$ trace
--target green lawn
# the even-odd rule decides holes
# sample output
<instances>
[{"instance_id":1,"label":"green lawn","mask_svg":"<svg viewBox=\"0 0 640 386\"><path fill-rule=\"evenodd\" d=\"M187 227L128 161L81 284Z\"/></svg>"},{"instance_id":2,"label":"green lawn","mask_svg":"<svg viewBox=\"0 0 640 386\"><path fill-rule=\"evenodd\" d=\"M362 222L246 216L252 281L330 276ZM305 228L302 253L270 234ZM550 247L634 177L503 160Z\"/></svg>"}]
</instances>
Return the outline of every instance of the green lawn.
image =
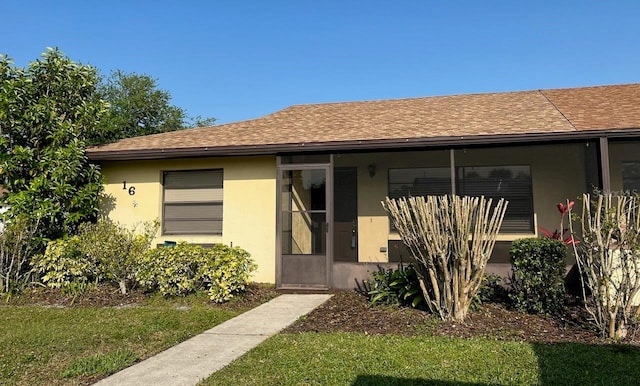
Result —
<instances>
[{"instance_id":1,"label":"green lawn","mask_svg":"<svg viewBox=\"0 0 640 386\"><path fill-rule=\"evenodd\" d=\"M171 302L155 299L140 306L129 308L47 308L40 306L0 306L0 384L37 385L87 383L126 367L138 359L148 357L232 317L241 312L198 305L178 307Z\"/></svg>"},{"instance_id":2,"label":"green lawn","mask_svg":"<svg viewBox=\"0 0 640 386\"><path fill-rule=\"evenodd\" d=\"M206 380L203 385L417 385L425 384L446 385L527 385L535 384L552 385L635 385L640 379L640 350L627 346L618 346L570 344L544 345L474 339L469 340L427 336L420 337L380 336L340 333L330 334L306 333L302 334L282 334L274 337Z\"/></svg>"},{"instance_id":3,"label":"green lawn","mask_svg":"<svg viewBox=\"0 0 640 386\"><path fill-rule=\"evenodd\" d=\"M279 334L204 381L203 385L415 385L424 384L447 385L515 385L519 384L600 385L634 385L640 378L640 348L631 346L568 344L544 345L476 339L459 339L436 337L427 334L415 337L378 336L350 333ZM20 385L87 384L184 340L242 312L242 306L228 309L203 304L201 299L168 301L156 296L135 307L82 307L66 308L6 305L0 307L0 384Z\"/></svg>"}]
</instances>

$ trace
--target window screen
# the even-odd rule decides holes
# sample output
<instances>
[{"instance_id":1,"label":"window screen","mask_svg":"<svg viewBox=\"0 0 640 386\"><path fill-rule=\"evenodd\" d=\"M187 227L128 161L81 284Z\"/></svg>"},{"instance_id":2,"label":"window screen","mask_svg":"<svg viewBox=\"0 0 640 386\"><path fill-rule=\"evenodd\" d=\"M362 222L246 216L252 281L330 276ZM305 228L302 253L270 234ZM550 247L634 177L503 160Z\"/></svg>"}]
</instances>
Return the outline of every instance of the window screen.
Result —
<instances>
[{"instance_id":1,"label":"window screen","mask_svg":"<svg viewBox=\"0 0 640 386\"><path fill-rule=\"evenodd\" d=\"M500 232L505 233L529 233L534 231L533 215L532 183L530 166L526 165L519 166L507 166L457 167L457 194L465 196L483 196L494 199L494 202L501 198L508 200L509 202Z\"/></svg>"},{"instance_id":2,"label":"window screen","mask_svg":"<svg viewBox=\"0 0 640 386\"><path fill-rule=\"evenodd\" d=\"M449 168L404 168L402 169L389 169L389 198L395 198L415 196L440 195L451 194L451 180Z\"/></svg>"}]
</instances>

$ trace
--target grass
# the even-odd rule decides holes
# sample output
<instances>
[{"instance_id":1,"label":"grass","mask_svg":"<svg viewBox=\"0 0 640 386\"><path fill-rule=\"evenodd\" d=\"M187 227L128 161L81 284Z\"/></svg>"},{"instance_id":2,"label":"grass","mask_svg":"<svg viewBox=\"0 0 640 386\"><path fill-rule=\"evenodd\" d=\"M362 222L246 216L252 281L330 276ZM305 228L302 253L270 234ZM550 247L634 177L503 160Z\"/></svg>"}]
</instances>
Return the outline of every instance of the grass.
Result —
<instances>
[{"instance_id":1,"label":"grass","mask_svg":"<svg viewBox=\"0 0 640 386\"><path fill-rule=\"evenodd\" d=\"M616 385L635 384L640 377L640 350L627 346L570 344L544 345L476 339L459 339L429 336L416 337L380 336L346 333L321 334L317 333L277 335L203 382L203 385L418 385L426 384L445 385L518 385L551 384L566 385L581 384Z\"/></svg>"},{"instance_id":2,"label":"grass","mask_svg":"<svg viewBox=\"0 0 640 386\"><path fill-rule=\"evenodd\" d=\"M96 354L89 357L79 359L73 362L66 370L62 372L62 377L67 378L71 378L81 376L88 376L96 374L107 376L116 372L120 369L130 366L139 359L133 351L128 350L119 350L111 351L105 354Z\"/></svg>"},{"instance_id":3,"label":"grass","mask_svg":"<svg viewBox=\"0 0 640 386\"><path fill-rule=\"evenodd\" d=\"M30 385L45 384L86 384L126 367L138 359L146 358L239 314L240 310L226 310L210 306L200 305L200 299L171 301L155 297L139 306L127 308L104 307L80 308L56 308L37 306L0 306L0 384Z\"/></svg>"},{"instance_id":4,"label":"grass","mask_svg":"<svg viewBox=\"0 0 640 386\"><path fill-rule=\"evenodd\" d=\"M533 344L482 339L461 339L433 336L426 330L423 336L411 337L390 335L374 336L357 333L312 333L276 335L225 368L203 381L203 385L416 385L542 385L594 384L603 385L636 384L640 376L640 348L628 345ZM135 307L83 307L65 308L7 305L0 308L0 384L21 385L59 384L64 385L88 384L159 352L242 312L246 306L224 307L210 306L203 294L190 297L167 300L160 296L150 297Z\"/></svg>"}]
</instances>

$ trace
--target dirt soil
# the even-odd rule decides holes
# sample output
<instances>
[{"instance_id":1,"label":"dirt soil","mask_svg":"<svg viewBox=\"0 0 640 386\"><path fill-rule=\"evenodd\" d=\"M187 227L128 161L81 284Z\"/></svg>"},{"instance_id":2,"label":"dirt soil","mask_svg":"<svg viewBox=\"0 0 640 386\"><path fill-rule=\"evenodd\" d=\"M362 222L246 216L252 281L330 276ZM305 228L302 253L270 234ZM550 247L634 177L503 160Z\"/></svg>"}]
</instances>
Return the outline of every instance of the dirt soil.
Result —
<instances>
[{"instance_id":1,"label":"dirt soil","mask_svg":"<svg viewBox=\"0 0 640 386\"><path fill-rule=\"evenodd\" d=\"M368 334L398 334L410 336L425 334L466 338L471 337L483 337L491 339L545 343L570 342L594 344L607 342L589 327L586 311L583 307L575 302L570 304L562 317L529 314L516 311L499 302L483 303L480 309L471 312L465 323L445 322L423 311L409 308L399 308L390 306L378 307L370 307L365 296L353 291L336 291L330 300L284 331L290 333L296 333L309 331L320 332L358 332ZM635 345L640 344L640 331L630 331L626 342Z\"/></svg>"},{"instance_id":2,"label":"dirt soil","mask_svg":"<svg viewBox=\"0 0 640 386\"><path fill-rule=\"evenodd\" d=\"M160 295L151 295L139 289L129 290L127 294L122 294L118 288L107 284L103 284L90 288L79 295L66 294L57 289L44 288L38 287L27 289L18 295L3 299L1 304L22 305L41 305L49 307L134 307L148 301L150 297ZM204 296L198 298L197 303L201 301L202 305L233 310L241 310L255 307L279 295L272 285L251 283L244 294L236 297L224 304L214 304ZM177 304L181 303L181 298L174 298Z\"/></svg>"}]
</instances>

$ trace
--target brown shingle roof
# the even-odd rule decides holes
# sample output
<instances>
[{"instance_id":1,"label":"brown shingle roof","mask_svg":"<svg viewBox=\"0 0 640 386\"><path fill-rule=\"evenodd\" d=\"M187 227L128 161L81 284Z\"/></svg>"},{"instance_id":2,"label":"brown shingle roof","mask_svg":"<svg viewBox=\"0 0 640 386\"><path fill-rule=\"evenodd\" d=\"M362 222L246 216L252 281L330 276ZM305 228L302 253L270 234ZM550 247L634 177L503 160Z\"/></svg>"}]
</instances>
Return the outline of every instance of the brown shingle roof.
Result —
<instances>
[{"instance_id":1,"label":"brown shingle roof","mask_svg":"<svg viewBox=\"0 0 640 386\"><path fill-rule=\"evenodd\" d=\"M640 84L629 84L625 85L605 86L565 89L541 90L543 94L548 97L551 101L578 130L626 129L631 128L640 128Z\"/></svg>"},{"instance_id":2,"label":"brown shingle roof","mask_svg":"<svg viewBox=\"0 0 640 386\"><path fill-rule=\"evenodd\" d=\"M345 147L374 142L382 146L388 142L430 141L434 143L471 138L502 136L509 138L527 135L552 135L578 132L582 130L640 128L640 84L534 91L462 95L374 101L295 105L261 118L216 126L179 131L126 139L107 145L88 149L89 156L94 159L125 158L162 158L178 154L185 156L190 155L244 154L301 150L328 144Z\"/></svg>"}]
</instances>

